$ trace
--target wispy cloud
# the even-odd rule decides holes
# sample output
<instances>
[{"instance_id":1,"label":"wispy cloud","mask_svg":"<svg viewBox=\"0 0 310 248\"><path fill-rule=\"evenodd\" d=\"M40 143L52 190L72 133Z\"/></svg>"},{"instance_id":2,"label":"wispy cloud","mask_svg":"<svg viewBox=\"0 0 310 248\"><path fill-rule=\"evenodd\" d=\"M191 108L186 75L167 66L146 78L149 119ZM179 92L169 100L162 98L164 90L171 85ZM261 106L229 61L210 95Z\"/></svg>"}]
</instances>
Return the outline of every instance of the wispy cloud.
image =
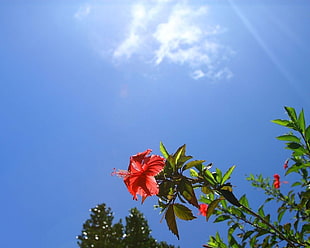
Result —
<instances>
[{"instance_id":1,"label":"wispy cloud","mask_svg":"<svg viewBox=\"0 0 310 248\"><path fill-rule=\"evenodd\" d=\"M90 14L91 10L91 6L90 5L87 5L80 7L74 15L75 18L80 20L86 17Z\"/></svg>"},{"instance_id":2,"label":"wispy cloud","mask_svg":"<svg viewBox=\"0 0 310 248\"><path fill-rule=\"evenodd\" d=\"M119 63L139 60L157 67L159 67L166 63L174 64L188 68L188 74L194 79L208 78L212 80L230 79L233 75L226 64L228 58L232 56L232 50L218 42L220 35L225 31L220 25L207 25L208 12L211 10L206 6L192 6L187 1L165 0L145 0L130 6L130 16L123 30L118 30L123 36L117 37L118 41L114 40L114 45L108 48L113 59ZM80 9L75 15L78 20L90 14L90 7L88 8Z\"/></svg>"}]
</instances>

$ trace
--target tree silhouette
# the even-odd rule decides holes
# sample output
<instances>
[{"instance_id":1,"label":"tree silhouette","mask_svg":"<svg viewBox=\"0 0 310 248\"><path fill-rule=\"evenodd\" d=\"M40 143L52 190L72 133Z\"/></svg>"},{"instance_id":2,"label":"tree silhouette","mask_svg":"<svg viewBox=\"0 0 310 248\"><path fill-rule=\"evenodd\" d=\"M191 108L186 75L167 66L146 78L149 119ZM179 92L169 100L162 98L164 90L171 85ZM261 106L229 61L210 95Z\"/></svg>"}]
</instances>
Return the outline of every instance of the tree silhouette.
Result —
<instances>
[{"instance_id":1,"label":"tree silhouette","mask_svg":"<svg viewBox=\"0 0 310 248\"><path fill-rule=\"evenodd\" d=\"M83 224L83 228L81 235L77 236L79 247L84 248L160 248L173 248L176 246L169 245L165 242L157 242L151 235L151 230L148 225L148 223L142 213L135 208L130 209L130 214L126 218L126 223L124 227L121 220L114 224L113 223L114 216L112 210L104 204L100 204L90 210L91 211L90 218Z\"/></svg>"}]
</instances>

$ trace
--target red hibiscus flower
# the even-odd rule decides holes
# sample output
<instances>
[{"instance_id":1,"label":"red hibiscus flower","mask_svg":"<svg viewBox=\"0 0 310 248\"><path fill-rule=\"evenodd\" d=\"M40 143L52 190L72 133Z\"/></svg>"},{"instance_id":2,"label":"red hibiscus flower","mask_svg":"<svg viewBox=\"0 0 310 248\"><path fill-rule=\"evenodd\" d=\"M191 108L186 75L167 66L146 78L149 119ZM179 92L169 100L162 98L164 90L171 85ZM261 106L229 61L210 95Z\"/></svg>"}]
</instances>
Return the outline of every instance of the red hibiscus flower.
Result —
<instances>
[{"instance_id":1,"label":"red hibiscus flower","mask_svg":"<svg viewBox=\"0 0 310 248\"><path fill-rule=\"evenodd\" d=\"M276 189L280 188L280 176L278 174L274 174L274 180L273 184Z\"/></svg>"},{"instance_id":2,"label":"red hibiscus flower","mask_svg":"<svg viewBox=\"0 0 310 248\"><path fill-rule=\"evenodd\" d=\"M165 165L165 160L162 156L154 155L148 156L153 150L149 149L144 152L139 153L130 157L130 161L128 171L123 170L119 170L118 172L114 171L113 173L123 178L129 192L133 195L133 199L137 200L137 195L142 196L142 204L145 199L149 196L155 195L159 193L159 189L155 177L162 170Z\"/></svg>"},{"instance_id":3,"label":"red hibiscus flower","mask_svg":"<svg viewBox=\"0 0 310 248\"><path fill-rule=\"evenodd\" d=\"M276 189L280 188L281 183L287 184L289 182L287 181L281 181L280 183L280 176L278 174L274 174L274 180L273 185Z\"/></svg>"},{"instance_id":4,"label":"red hibiscus flower","mask_svg":"<svg viewBox=\"0 0 310 248\"><path fill-rule=\"evenodd\" d=\"M206 216L208 208L208 205L206 204L199 204L199 214L203 216Z\"/></svg>"}]
</instances>

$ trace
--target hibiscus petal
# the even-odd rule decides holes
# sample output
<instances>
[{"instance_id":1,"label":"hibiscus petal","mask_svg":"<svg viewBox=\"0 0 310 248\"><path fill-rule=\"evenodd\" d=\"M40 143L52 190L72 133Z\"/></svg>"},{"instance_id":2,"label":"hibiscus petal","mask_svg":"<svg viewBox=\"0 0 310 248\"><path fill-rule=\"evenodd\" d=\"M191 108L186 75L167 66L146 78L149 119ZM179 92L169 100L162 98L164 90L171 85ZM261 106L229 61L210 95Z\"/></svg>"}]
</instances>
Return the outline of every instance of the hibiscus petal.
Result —
<instances>
[{"instance_id":1,"label":"hibiscus petal","mask_svg":"<svg viewBox=\"0 0 310 248\"><path fill-rule=\"evenodd\" d=\"M136 176L131 176L125 179L124 181L126 185L128 190L133 196L136 201L137 199L137 195L143 196L142 197L143 202L144 200L147 196L157 195L159 191L158 186L158 185L154 177L143 175L138 175Z\"/></svg>"},{"instance_id":2,"label":"hibiscus petal","mask_svg":"<svg viewBox=\"0 0 310 248\"><path fill-rule=\"evenodd\" d=\"M160 156L156 155L152 155L149 159L147 163L144 165L143 170L144 168L144 173L149 176L155 176L163 169L165 165L164 158Z\"/></svg>"},{"instance_id":3,"label":"hibiscus petal","mask_svg":"<svg viewBox=\"0 0 310 248\"><path fill-rule=\"evenodd\" d=\"M151 149L147 149L146 151L139 153L130 157L130 162L128 167L128 171L134 173L142 171L142 166L146 157L146 156L150 154L152 150Z\"/></svg>"}]
</instances>

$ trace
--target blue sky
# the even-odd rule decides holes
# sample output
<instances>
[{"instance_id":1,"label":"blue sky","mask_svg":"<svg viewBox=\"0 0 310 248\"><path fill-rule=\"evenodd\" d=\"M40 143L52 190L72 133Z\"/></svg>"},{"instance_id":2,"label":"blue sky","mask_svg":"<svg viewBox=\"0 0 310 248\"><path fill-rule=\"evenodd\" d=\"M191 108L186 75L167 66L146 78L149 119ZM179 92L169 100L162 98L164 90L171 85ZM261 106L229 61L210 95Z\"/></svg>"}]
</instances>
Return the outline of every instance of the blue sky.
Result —
<instances>
[{"instance_id":1,"label":"blue sky","mask_svg":"<svg viewBox=\"0 0 310 248\"><path fill-rule=\"evenodd\" d=\"M159 154L159 142L163 141L169 151L174 152L180 145L187 144L188 153L198 159L203 159L226 171L233 163L237 165L232 181L238 196L249 191L253 206L262 202L257 191L254 197L244 176L250 173L262 173L268 177L276 173L283 175L282 164L289 155L282 143L273 138L287 131L269 122L273 119L286 117L282 106L291 106L299 109L304 108L309 122L310 92L310 29L310 3L306 1L271 1L267 3L239 1L170 1L55 1L46 2L36 1L3 1L0 8L1 52L0 128L1 178L0 183L2 202L0 206L2 242L3 247L77 248L75 239L89 215L88 209L103 201L114 210L116 220L126 216L130 208L137 207L145 214L156 238L181 247L200 247L220 226L205 222L202 217L192 222L179 222L181 241L177 240L168 230L152 206L156 203L156 197L148 198L143 206L132 199L120 178L110 176L113 168L127 169L130 155L152 148L155 154Z\"/></svg>"}]
</instances>

